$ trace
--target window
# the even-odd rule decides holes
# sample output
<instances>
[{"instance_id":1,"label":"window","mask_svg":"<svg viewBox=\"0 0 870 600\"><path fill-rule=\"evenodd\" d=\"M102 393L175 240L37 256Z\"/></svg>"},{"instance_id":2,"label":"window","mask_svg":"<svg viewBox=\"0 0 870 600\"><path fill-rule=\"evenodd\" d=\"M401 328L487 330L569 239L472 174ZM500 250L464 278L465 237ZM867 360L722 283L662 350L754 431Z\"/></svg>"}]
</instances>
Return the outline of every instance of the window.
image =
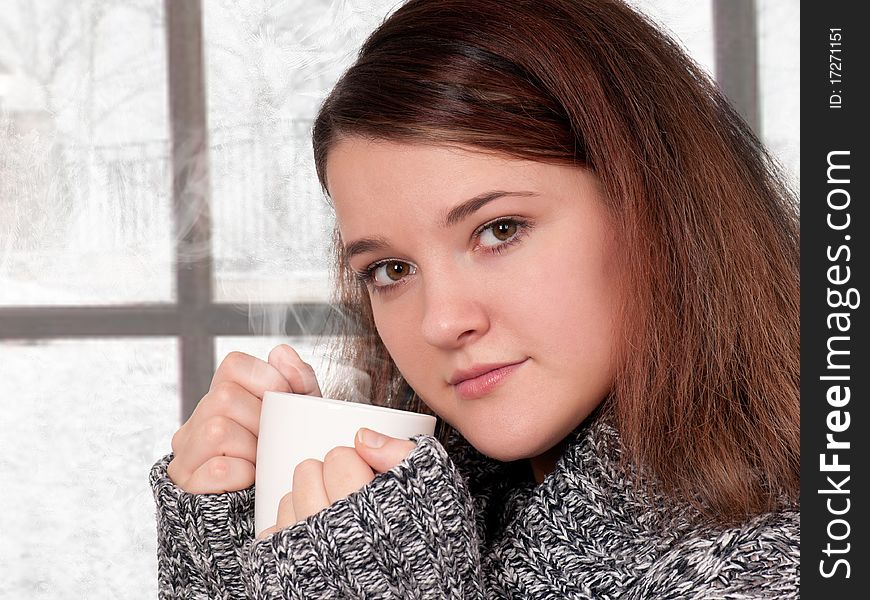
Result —
<instances>
[{"instance_id":1,"label":"window","mask_svg":"<svg viewBox=\"0 0 870 600\"><path fill-rule=\"evenodd\" d=\"M208 0L181 2L150 0L99 0L71 4L58 0L9 0L0 14L0 400L1 404L0 470L5 492L0 499L1 562L0 597L155 598L156 539L147 470L168 449L171 435L206 390L217 363L233 348L261 356L282 340L293 344L316 366L322 358L313 342L328 308L329 282L326 244L333 220L314 176L309 140L311 121L321 98L350 62L363 39L400 0ZM720 78L795 178L798 170L798 1L789 0L727 0L634 0L635 4L678 36L702 66ZM739 47L727 48L727 36L710 32L739 32ZM757 53L758 86L752 85Z\"/></svg>"}]
</instances>

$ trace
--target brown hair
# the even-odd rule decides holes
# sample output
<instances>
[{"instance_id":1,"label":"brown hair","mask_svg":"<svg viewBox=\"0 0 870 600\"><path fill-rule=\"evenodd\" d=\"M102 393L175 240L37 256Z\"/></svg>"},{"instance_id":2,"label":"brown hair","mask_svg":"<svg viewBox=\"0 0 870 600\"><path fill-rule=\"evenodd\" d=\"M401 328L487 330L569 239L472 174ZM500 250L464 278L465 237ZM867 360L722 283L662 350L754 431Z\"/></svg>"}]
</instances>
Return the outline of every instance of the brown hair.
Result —
<instances>
[{"instance_id":1,"label":"brown hair","mask_svg":"<svg viewBox=\"0 0 870 600\"><path fill-rule=\"evenodd\" d=\"M781 499L796 501L799 487L799 239L795 199L766 150L707 77L675 43L620 0L410 0L389 17L365 42L354 65L343 75L321 107L312 132L318 179L328 195L325 173L328 152L338 140L350 136L415 143L462 145L525 159L585 166L599 177L608 207L624 245L625 301L621 309L623 330L614 389L603 408L620 431L626 457L671 497L688 499L707 515L726 522L775 507ZM355 336L346 338L345 357L373 374L373 396L399 407L412 395L376 333L366 288L350 274L336 233L337 302L353 323Z\"/></svg>"}]
</instances>

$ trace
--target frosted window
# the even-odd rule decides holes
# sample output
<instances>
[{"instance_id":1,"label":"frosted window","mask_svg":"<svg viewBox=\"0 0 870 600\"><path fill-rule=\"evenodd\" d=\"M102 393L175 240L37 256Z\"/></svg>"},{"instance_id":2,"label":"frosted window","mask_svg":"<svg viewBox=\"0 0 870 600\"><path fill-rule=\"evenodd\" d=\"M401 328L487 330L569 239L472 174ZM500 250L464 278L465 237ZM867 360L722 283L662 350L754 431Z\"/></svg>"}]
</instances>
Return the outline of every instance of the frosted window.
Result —
<instances>
[{"instance_id":1,"label":"frosted window","mask_svg":"<svg viewBox=\"0 0 870 600\"><path fill-rule=\"evenodd\" d=\"M151 465L170 450L171 435L178 428L177 343L167 339L85 340L27 343L0 341L0 415L0 479L4 487L0 499L0 566L0 598L57 599L71 598L151 600L157 596L155 508L147 478Z\"/></svg>"},{"instance_id":2,"label":"frosted window","mask_svg":"<svg viewBox=\"0 0 870 600\"><path fill-rule=\"evenodd\" d=\"M646 15L681 44L694 60L712 76L715 72L715 55L713 35L712 0L628 0L629 4Z\"/></svg>"},{"instance_id":3,"label":"frosted window","mask_svg":"<svg viewBox=\"0 0 870 600\"><path fill-rule=\"evenodd\" d=\"M800 13L799 0L758 0L759 64L759 80L762 136L765 142L791 175L796 185L799 181L800 167Z\"/></svg>"},{"instance_id":4,"label":"frosted window","mask_svg":"<svg viewBox=\"0 0 870 600\"><path fill-rule=\"evenodd\" d=\"M170 190L165 59L162 2L115 3L103 2L72 3L61 0L9 0L0 12L0 305L79 305L171 300L173 296L171 255Z\"/></svg>"}]
</instances>

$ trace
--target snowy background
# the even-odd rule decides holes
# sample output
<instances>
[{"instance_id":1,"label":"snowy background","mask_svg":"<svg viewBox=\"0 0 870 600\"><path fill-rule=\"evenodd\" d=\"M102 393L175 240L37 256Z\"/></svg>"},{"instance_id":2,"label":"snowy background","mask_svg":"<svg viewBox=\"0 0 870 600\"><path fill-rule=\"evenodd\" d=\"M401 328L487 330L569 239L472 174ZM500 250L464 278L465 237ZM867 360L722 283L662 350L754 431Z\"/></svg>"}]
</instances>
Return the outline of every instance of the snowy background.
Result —
<instances>
[{"instance_id":1,"label":"snowy background","mask_svg":"<svg viewBox=\"0 0 870 600\"><path fill-rule=\"evenodd\" d=\"M0 306L131 304L174 301L163 2L158 0L3 0L0 15ZM38 341L0 340L0 598L156 598L156 571L153 503L146 481L150 465L169 450L169 439L179 424L177 342L172 338L115 338ZM395 7L397 0L203 0L212 174L216 300L238 304L326 300L329 285L325 251L332 218L317 185L310 153L309 128L320 99L350 62L363 38ZM797 181L799 169L799 0L759 0L762 136ZM713 72L710 0L635 0L635 4L673 32L704 67ZM216 361L235 349L265 358L271 346L288 341L317 365L311 340L265 336L217 339Z\"/></svg>"}]
</instances>

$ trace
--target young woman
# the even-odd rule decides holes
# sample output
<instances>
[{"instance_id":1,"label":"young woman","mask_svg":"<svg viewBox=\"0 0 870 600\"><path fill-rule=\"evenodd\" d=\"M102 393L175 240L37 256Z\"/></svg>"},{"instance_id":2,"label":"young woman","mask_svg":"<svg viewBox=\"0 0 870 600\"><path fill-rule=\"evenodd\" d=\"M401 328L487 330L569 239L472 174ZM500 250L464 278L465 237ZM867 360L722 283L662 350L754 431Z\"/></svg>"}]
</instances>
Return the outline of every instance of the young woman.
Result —
<instances>
[{"instance_id":1,"label":"young woman","mask_svg":"<svg viewBox=\"0 0 870 600\"><path fill-rule=\"evenodd\" d=\"M318 176L336 211L337 302L348 318L343 357L372 374L374 400L384 405L433 411L447 426L442 436L397 440L363 429L350 446L298 466L273 528L253 539L253 487L260 398L266 389L320 394L314 373L288 345L277 346L265 361L235 352L219 366L208 394L173 439L173 453L156 464L150 475L158 507L161 597L350 598L785 598L798 596L799 378L799 266L796 206L766 152L708 79L670 40L618 0L410 0L377 28L323 104L312 133Z\"/></svg>"}]
</instances>

